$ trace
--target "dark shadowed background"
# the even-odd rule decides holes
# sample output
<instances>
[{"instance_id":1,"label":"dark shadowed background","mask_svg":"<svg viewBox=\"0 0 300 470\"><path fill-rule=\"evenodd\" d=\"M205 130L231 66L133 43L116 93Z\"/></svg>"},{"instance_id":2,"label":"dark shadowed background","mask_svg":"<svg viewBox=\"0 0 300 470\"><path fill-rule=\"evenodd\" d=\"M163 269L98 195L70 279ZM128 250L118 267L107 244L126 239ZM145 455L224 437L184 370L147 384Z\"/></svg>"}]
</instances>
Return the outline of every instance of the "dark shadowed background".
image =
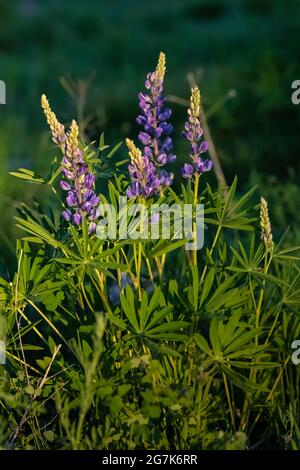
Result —
<instances>
[{"instance_id":1,"label":"dark shadowed background","mask_svg":"<svg viewBox=\"0 0 300 470\"><path fill-rule=\"evenodd\" d=\"M19 201L32 204L33 197L48 200L48 191L23 183L8 175L9 171L21 167L34 169L41 174L45 174L54 150L50 144L49 135L40 107L40 95L45 92L60 120L67 124L75 116L88 138L97 139L104 130L107 142L113 145L128 136L134 137L136 131L135 118L138 112L137 94L143 87L145 75L155 67L159 50L167 53L166 93L185 98L189 97L188 73L193 72L199 81L210 129L226 178L230 182L236 173L239 177L239 192L243 191L254 184L260 184L259 193L269 199L275 232L279 238L290 224L289 238L294 242L300 239L299 139L300 121L300 108L291 103L291 83L300 77L300 53L297 47L300 36L300 0L85 0L0 0L0 79L5 81L7 89L7 104L0 107L0 271L4 274L13 268L12 262L17 232L13 220ZM177 130L176 149L180 165L186 157L186 148L179 137L185 116L185 107L173 102L173 122ZM119 153L122 159L126 152L124 146ZM215 184L216 180L212 174L210 181Z\"/></svg>"}]
</instances>

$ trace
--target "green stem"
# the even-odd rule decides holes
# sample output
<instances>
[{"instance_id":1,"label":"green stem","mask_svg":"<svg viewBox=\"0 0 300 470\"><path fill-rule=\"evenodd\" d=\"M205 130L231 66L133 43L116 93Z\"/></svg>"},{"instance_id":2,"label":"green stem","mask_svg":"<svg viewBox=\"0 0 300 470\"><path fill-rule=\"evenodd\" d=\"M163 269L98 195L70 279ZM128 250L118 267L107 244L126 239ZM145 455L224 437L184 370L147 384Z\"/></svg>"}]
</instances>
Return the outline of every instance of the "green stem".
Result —
<instances>
[{"instance_id":1,"label":"green stem","mask_svg":"<svg viewBox=\"0 0 300 470\"><path fill-rule=\"evenodd\" d=\"M213 243L209 252L210 256L212 256L214 250L220 234L222 226L220 225L219 225L214 238ZM207 262L202 273L200 280L200 285L204 279L206 273L208 268L208 264Z\"/></svg>"},{"instance_id":2,"label":"green stem","mask_svg":"<svg viewBox=\"0 0 300 470\"><path fill-rule=\"evenodd\" d=\"M262 306L262 304L264 296L266 281L266 279L263 280L263 285L261 289L258 303L256 311L256 328L260 327L259 326L259 323ZM268 247L265 247L265 251L264 268L263 272L265 276L267 275L272 259L272 258L271 254L269 260L268 259L269 250ZM257 334L255 342L256 346L258 346L258 336Z\"/></svg>"},{"instance_id":3,"label":"green stem","mask_svg":"<svg viewBox=\"0 0 300 470\"><path fill-rule=\"evenodd\" d=\"M137 274L136 281L138 290L139 300L141 300L142 295L141 290L140 279L141 273L142 255L142 245L140 241L138 245L137 265Z\"/></svg>"},{"instance_id":4,"label":"green stem","mask_svg":"<svg viewBox=\"0 0 300 470\"><path fill-rule=\"evenodd\" d=\"M121 252L124 258L128 271L130 277L133 284L134 284L135 280L135 277L133 272L132 271L131 267L131 263L130 263L126 254L123 248L122 247Z\"/></svg>"},{"instance_id":5,"label":"green stem","mask_svg":"<svg viewBox=\"0 0 300 470\"><path fill-rule=\"evenodd\" d=\"M200 174L196 172L195 176L194 187L194 196L193 207L196 212L196 207L198 200L199 184ZM197 249L194 249L192 253L192 262L194 266L197 266ZM193 224L193 238L194 244L196 241L196 229L197 231L196 221L194 221Z\"/></svg>"},{"instance_id":6,"label":"green stem","mask_svg":"<svg viewBox=\"0 0 300 470\"><path fill-rule=\"evenodd\" d=\"M154 279L153 274L149 260L146 256L145 259L145 260L149 274L151 281L153 282Z\"/></svg>"},{"instance_id":7,"label":"green stem","mask_svg":"<svg viewBox=\"0 0 300 470\"><path fill-rule=\"evenodd\" d=\"M266 402L270 401L282 376L285 369L289 360L290 360L290 356L288 356L285 361L281 368L277 377L271 390L268 395L266 399ZM259 420L261 416L263 410L261 410L254 421L254 422L252 426L249 431L249 435L251 434L255 426Z\"/></svg>"},{"instance_id":8,"label":"green stem","mask_svg":"<svg viewBox=\"0 0 300 470\"><path fill-rule=\"evenodd\" d=\"M136 248L136 242L134 245L134 251L136 267L136 287L138 290L139 301L142 297L142 294L140 282L141 273L142 259L142 243L141 238L137 243L138 246ZM144 205L142 200L141 222L140 225L140 238L143 233L144 227L143 219L144 217Z\"/></svg>"},{"instance_id":9,"label":"green stem","mask_svg":"<svg viewBox=\"0 0 300 470\"><path fill-rule=\"evenodd\" d=\"M265 344L267 344L269 340L272 335L277 323L281 309L279 309L278 313L277 313L271 328L269 333L265 342Z\"/></svg>"},{"instance_id":10,"label":"green stem","mask_svg":"<svg viewBox=\"0 0 300 470\"><path fill-rule=\"evenodd\" d=\"M223 371L222 376L223 374L223 377L224 385L227 398L229 408L231 419L232 424L234 432L235 432L235 421L233 409L230 394L228 384L226 376Z\"/></svg>"},{"instance_id":11,"label":"green stem","mask_svg":"<svg viewBox=\"0 0 300 470\"><path fill-rule=\"evenodd\" d=\"M259 323L262 306L265 291L266 279L264 279L262 287L260 293L259 298L257 306L255 301L254 294L253 297L253 303L255 310L256 319L255 320L255 324L256 328L259 328ZM244 431L247 423L247 419L249 406L249 400L247 396L244 402L241 420L240 425L240 429ZM272 259L272 252L268 260L269 249L266 245L265 250L264 265L263 274L267 275ZM250 380L256 381L256 374L257 370L255 367L250 370ZM258 332L255 338L255 346L258 347ZM250 287L252 290L252 283L250 283Z\"/></svg>"}]
</instances>

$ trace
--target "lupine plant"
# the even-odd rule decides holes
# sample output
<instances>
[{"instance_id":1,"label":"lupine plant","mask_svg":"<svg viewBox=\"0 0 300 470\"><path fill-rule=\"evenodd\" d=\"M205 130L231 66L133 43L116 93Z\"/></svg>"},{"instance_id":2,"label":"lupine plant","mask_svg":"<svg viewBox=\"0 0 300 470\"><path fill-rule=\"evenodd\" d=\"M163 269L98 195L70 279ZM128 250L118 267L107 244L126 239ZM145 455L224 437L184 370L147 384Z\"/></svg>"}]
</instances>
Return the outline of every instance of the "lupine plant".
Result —
<instances>
[{"instance_id":1,"label":"lupine plant","mask_svg":"<svg viewBox=\"0 0 300 470\"><path fill-rule=\"evenodd\" d=\"M30 207L23 204L15 221L23 233L16 246L16 270L0 281L1 330L6 350L6 363L0 366L1 381L0 392L0 445L5 449L208 449L300 448L299 405L300 366L293 359L293 342L300 338L300 276L298 247L286 246L284 237L274 241L266 200L258 196L258 187L241 196L237 192L237 177L227 189L207 184L206 173L212 169L212 161L204 155L208 149L201 125L200 89L193 87L183 137L187 142L187 155L179 155L183 168L179 175L172 170L177 139L172 138L171 113L163 93L166 64L164 54L160 54L157 69L147 75L146 92L138 95L142 113L137 120L143 129L138 136L139 146L134 143L134 135L110 150L101 134L98 148L81 135L74 119L68 131L58 120L44 94L41 103L55 147L48 175L42 176L24 168L11 173L25 182L42 186L58 201L42 207L37 201ZM159 207L191 205L195 214L197 204L204 204L205 243L201 250L185 250L186 239L139 237L100 237L105 205L117 214L117 225L120 230L123 215L120 200L126 196L129 208L139 201L144 212L137 225L133 213L125 220L140 234L147 233L153 225L161 226L160 217L149 215L147 210L153 203Z\"/></svg>"}]
</instances>

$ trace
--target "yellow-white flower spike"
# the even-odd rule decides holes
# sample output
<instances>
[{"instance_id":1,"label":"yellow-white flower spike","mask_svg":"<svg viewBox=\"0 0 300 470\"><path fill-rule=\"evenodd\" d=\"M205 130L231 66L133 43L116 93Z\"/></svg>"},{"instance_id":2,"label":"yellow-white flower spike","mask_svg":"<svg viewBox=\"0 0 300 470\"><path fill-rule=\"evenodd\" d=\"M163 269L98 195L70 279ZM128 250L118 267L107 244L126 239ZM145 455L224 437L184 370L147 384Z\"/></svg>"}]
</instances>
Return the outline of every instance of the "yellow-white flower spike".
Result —
<instances>
[{"instance_id":1,"label":"yellow-white flower spike","mask_svg":"<svg viewBox=\"0 0 300 470\"><path fill-rule=\"evenodd\" d=\"M142 153L140 149L136 147L133 141L128 138L126 138L126 144L128 148L129 152L129 156L132 162L141 163L142 163Z\"/></svg>"},{"instance_id":2,"label":"yellow-white flower spike","mask_svg":"<svg viewBox=\"0 0 300 470\"><path fill-rule=\"evenodd\" d=\"M52 110L50 106L49 102L46 96L43 94L41 98L41 105L52 133L52 138L55 143L60 146L63 147L65 142L65 138L66 138L64 126L59 122L55 114Z\"/></svg>"},{"instance_id":3,"label":"yellow-white flower spike","mask_svg":"<svg viewBox=\"0 0 300 470\"><path fill-rule=\"evenodd\" d=\"M191 114L193 118L199 118L200 114L200 106L201 100L200 91L198 87L195 87L191 89L190 106L190 108Z\"/></svg>"},{"instance_id":4,"label":"yellow-white flower spike","mask_svg":"<svg viewBox=\"0 0 300 470\"><path fill-rule=\"evenodd\" d=\"M68 144L70 147L71 151L74 151L78 146L78 142L79 130L77 122L73 119L71 124L69 133L68 138Z\"/></svg>"},{"instance_id":5,"label":"yellow-white flower spike","mask_svg":"<svg viewBox=\"0 0 300 470\"><path fill-rule=\"evenodd\" d=\"M164 80L164 76L166 71L166 57L164 53L162 52L160 52L158 61L157 66L155 72L156 76L162 81Z\"/></svg>"},{"instance_id":6,"label":"yellow-white flower spike","mask_svg":"<svg viewBox=\"0 0 300 470\"><path fill-rule=\"evenodd\" d=\"M268 210L268 205L266 200L262 197L261 196L260 215L260 224L262 235L262 240L263 240L266 247L270 248L274 245L272 233L270 220Z\"/></svg>"}]
</instances>

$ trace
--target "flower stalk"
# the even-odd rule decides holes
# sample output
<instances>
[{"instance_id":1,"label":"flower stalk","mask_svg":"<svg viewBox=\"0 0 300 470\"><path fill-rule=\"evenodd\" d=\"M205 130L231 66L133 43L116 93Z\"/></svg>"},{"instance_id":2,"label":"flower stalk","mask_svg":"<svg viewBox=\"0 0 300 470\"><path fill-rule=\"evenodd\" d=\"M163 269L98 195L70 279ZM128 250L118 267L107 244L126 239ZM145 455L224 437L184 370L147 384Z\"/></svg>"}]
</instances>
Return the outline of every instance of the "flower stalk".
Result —
<instances>
[{"instance_id":1,"label":"flower stalk","mask_svg":"<svg viewBox=\"0 0 300 470\"><path fill-rule=\"evenodd\" d=\"M66 201L67 208L62 213L62 217L67 221L72 223L77 226L81 225L85 217L88 223L88 231L90 234L96 232L96 222L100 215L98 207L100 200L95 191L95 175L90 172L88 165L84 160L83 152L79 146L79 130L77 122L73 119L69 132L66 133L63 125L58 121L54 112L53 112L45 95L42 95L41 102L46 118L51 130L53 142L60 147L63 157L61 162L63 178L60 182L60 187L67 192Z\"/></svg>"}]
</instances>

